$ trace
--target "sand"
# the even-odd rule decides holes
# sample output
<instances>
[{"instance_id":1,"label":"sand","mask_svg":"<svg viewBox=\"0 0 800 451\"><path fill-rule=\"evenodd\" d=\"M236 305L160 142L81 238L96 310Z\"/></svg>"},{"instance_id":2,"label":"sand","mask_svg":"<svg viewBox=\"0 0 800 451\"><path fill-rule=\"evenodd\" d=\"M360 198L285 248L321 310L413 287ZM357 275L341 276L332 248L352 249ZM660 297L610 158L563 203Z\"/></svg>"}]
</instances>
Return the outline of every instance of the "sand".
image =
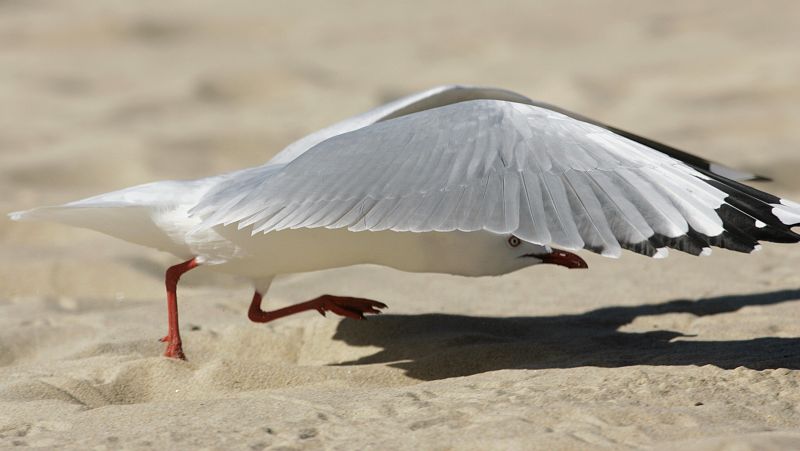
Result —
<instances>
[{"instance_id":1,"label":"sand","mask_svg":"<svg viewBox=\"0 0 800 451\"><path fill-rule=\"evenodd\" d=\"M591 269L531 268L498 278L470 279L440 275L413 275L374 266L279 277L266 298L269 306L287 305L324 293L369 297L391 305L388 314L362 322L307 313L262 326L246 321L250 290L247 282L201 270L186 275L179 288L187 363L161 358L165 319L163 271L175 258L88 231L48 224L16 223L0 219L0 446L83 449L639 449L796 449L800 447L800 247L769 245L753 256L720 251L705 259L676 254L659 262L631 254L617 261L585 254ZM443 83L458 82L506 87L726 163L776 178L757 187L800 200L800 52L800 5L796 2L597 2L559 1L457 4L425 2L205 2L5 0L0 9L0 212L62 202L157 179L199 177L262 163L294 138L398 96Z\"/></svg>"}]
</instances>

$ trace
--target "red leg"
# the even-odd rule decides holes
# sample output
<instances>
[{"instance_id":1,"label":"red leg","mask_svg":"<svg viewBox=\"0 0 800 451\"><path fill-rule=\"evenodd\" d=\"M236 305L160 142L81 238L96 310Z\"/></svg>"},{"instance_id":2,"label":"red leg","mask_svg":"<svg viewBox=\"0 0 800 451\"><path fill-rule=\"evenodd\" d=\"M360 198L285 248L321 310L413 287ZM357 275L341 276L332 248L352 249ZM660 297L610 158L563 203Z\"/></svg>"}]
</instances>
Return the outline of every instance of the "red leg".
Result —
<instances>
[{"instance_id":1,"label":"red leg","mask_svg":"<svg viewBox=\"0 0 800 451\"><path fill-rule=\"evenodd\" d=\"M382 313L377 309L387 308L385 304L375 301L367 299L326 295L321 296L312 300L272 311L266 312L261 309L262 294L255 292L248 313L249 319L254 322L264 323L293 314L308 310L316 310L325 317L325 311L330 311L338 315L358 319L364 319L364 313L374 314L378 314Z\"/></svg>"},{"instance_id":2,"label":"red leg","mask_svg":"<svg viewBox=\"0 0 800 451\"><path fill-rule=\"evenodd\" d=\"M177 284L182 274L198 266L196 259L194 258L185 262L173 266L167 269L165 277L165 281L167 293L168 315L168 334L159 341L168 343L165 351L164 356L171 358L186 360L185 356L182 349L182 344L179 331L179 327L177 303Z\"/></svg>"}]
</instances>

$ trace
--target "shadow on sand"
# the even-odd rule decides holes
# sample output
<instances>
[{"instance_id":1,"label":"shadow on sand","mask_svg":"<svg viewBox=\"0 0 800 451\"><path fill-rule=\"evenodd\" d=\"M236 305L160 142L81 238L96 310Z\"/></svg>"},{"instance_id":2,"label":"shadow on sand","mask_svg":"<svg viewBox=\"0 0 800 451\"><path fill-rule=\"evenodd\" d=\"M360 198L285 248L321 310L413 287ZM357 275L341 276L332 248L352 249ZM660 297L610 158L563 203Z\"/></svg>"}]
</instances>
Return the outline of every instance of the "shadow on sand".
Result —
<instances>
[{"instance_id":1,"label":"shadow on sand","mask_svg":"<svg viewBox=\"0 0 800 451\"><path fill-rule=\"evenodd\" d=\"M800 299L800 290L786 290L758 294L716 297L694 301L676 300L661 304L603 308L581 314L552 316L495 318L436 314L414 315L384 315L364 321L341 321L334 338L355 346L374 346L382 348L380 352L341 365L384 363L406 370L407 376L422 380L430 380L469 375L500 369L525 369L568 368L584 366L619 367L638 365L714 365L728 370L741 366L758 370L772 368L800 369L800 338L765 337L746 340L718 341L694 341L672 340L685 335L673 331L663 330L641 333L619 332L619 328L642 316L682 313L704 316L733 312L747 306L768 305Z\"/></svg>"}]
</instances>

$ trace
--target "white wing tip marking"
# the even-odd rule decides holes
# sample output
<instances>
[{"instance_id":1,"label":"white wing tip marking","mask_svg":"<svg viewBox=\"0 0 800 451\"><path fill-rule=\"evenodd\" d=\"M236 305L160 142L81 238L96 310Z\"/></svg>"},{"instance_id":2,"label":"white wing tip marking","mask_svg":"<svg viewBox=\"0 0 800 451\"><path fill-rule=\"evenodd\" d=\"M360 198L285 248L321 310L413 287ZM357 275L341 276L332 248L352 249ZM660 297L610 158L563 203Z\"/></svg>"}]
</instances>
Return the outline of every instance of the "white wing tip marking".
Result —
<instances>
[{"instance_id":1,"label":"white wing tip marking","mask_svg":"<svg viewBox=\"0 0 800 451\"><path fill-rule=\"evenodd\" d=\"M758 252L762 250L762 245L758 244L756 245L755 245L751 253L753 253Z\"/></svg>"},{"instance_id":2,"label":"white wing tip marking","mask_svg":"<svg viewBox=\"0 0 800 451\"><path fill-rule=\"evenodd\" d=\"M654 254L652 258L659 259L663 259L668 257L669 253L669 249L665 247L661 247L663 248L658 248L656 253Z\"/></svg>"},{"instance_id":3,"label":"white wing tip marking","mask_svg":"<svg viewBox=\"0 0 800 451\"><path fill-rule=\"evenodd\" d=\"M766 227L766 224L763 222L759 220L756 220L755 222L755 226L758 228L762 228Z\"/></svg>"},{"instance_id":4,"label":"white wing tip marking","mask_svg":"<svg viewBox=\"0 0 800 451\"><path fill-rule=\"evenodd\" d=\"M701 252L700 255L701 256L710 256L712 253L712 248L710 247L704 247Z\"/></svg>"},{"instance_id":5,"label":"white wing tip marking","mask_svg":"<svg viewBox=\"0 0 800 451\"><path fill-rule=\"evenodd\" d=\"M800 203L794 202L790 200L785 199L781 199L781 201L780 201L782 205L797 209L800 209Z\"/></svg>"},{"instance_id":6,"label":"white wing tip marking","mask_svg":"<svg viewBox=\"0 0 800 451\"><path fill-rule=\"evenodd\" d=\"M772 210L772 214L780 220L784 225L790 225L800 223L800 204L797 208L793 206L791 201L781 200L781 204L770 204L774 207Z\"/></svg>"}]
</instances>

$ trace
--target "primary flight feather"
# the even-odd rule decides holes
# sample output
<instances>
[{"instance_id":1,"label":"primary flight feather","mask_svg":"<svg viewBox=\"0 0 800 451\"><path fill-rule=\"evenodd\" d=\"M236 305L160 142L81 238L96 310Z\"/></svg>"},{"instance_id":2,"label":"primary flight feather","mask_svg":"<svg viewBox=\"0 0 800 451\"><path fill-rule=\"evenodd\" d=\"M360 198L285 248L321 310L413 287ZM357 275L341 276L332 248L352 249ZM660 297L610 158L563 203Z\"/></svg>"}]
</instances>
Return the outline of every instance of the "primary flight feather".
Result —
<instances>
[{"instance_id":1,"label":"primary flight feather","mask_svg":"<svg viewBox=\"0 0 800 451\"><path fill-rule=\"evenodd\" d=\"M262 297L274 275L366 263L380 264L414 272L436 272L474 276L502 274L535 264L551 263L569 267L586 267L584 260L567 250L586 249L615 258L625 249L653 257L664 257L669 247L696 255L707 255L713 246L751 253L763 241L794 243L800 238L791 228L800 224L800 205L739 183L756 177L503 89L445 86L409 96L304 137L290 145L263 166L192 181L167 181L138 186L59 206L12 213L12 219L50 220L94 229L112 236L167 251L187 261L167 270L169 324L166 356L184 358L177 320L176 283L181 274L201 264L251 278L257 288L248 315L259 323L308 309L359 318L386 306L376 301L328 295L268 313L260 309Z\"/></svg>"}]
</instances>

